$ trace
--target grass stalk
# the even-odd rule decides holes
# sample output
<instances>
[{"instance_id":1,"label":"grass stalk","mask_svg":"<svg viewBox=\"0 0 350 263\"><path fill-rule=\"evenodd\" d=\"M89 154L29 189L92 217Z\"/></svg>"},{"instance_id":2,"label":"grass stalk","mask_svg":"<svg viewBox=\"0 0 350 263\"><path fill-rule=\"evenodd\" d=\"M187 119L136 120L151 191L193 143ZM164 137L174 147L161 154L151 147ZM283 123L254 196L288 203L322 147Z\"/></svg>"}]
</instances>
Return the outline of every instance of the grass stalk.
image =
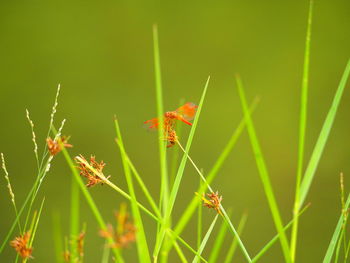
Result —
<instances>
[{"instance_id":1,"label":"grass stalk","mask_svg":"<svg viewBox=\"0 0 350 263\"><path fill-rule=\"evenodd\" d=\"M62 238L61 240L62 235L61 224L61 220L60 215L58 211L54 211L52 214L53 238L55 251L56 263L63 263L63 259L62 255L63 251Z\"/></svg>"},{"instance_id":2,"label":"grass stalk","mask_svg":"<svg viewBox=\"0 0 350 263\"><path fill-rule=\"evenodd\" d=\"M236 250L238 244L237 239L238 238L234 238L227 253L225 258L224 263L231 263ZM247 220L247 213L243 214L240 220L237 231L239 235L241 235L245 226L245 224Z\"/></svg>"},{"instance_id":3,"label":"grass stalk","mask_svg":"<svg viewBox=\"0 0 350 263\"><path fill-rule=\"evenodd\" d=\"M297 244L298 224L299 200L301 179L302 179L303 168L304 158L305 138L307 121L307 109L309 78L310 51L311 37L312 16L313 12L313 0L310 0L308 17L306 38L305 45L304 64L303 69L303 73L301 95L300 109L299 130L298 158L295 193L295 197L293 213L294 221L291 234L290 250L291 256L291 261L295 263L296 248Z\"/></svg>"},{"instance_id":4,"label":"grass stalk","mask_svg":"<svg viewBox=\"0 0 350 263\"><path fill-rule=\"evenodd\" d=\"M212 233L214 227L219 216L217 213L211 224L209 228L202 241L198 251L198 254L201 255ZM197 263L199 260L199 256L195 256L195 257L192 262L193 263Z\"/></svg>"},{"instance_id":5,"label":"grass stalk","mask_svg":"<svg viewBox=\"0 0 350 263\"><path fill-rule=\"evenodd\" d=\"M72 239L74 239L78 237L79 233L79 223L80 197L80 193L79 186L75 178L73 176L71 179L71 197L70 218L70 235ZM71 256L74 259L78 257L78 255L77 242L70 242L70 246Z\"/></svg>"},{"instance_id":6,"label":"grass stalk","mask_svg":"<svg viewBox=\"0 0 350 263\"><path fill-rule=\"evenodd\" d=\"M158 218L161 218L161 214L159 209L151 194L143 181L140 175L136 169L134 165L130 159L127 153L125 151L125 156L126 160L140 187L148 201ZM119 147L121 147L120 144L119 140L116 139L116 142Z\"/></svg>"},{"instance_id":7,"label":"grass stalk","mask_svg":"<svg viewBox=\"0 0 350 263\"><path fill-rule=\"evenodd\" d=\"M263 156L257 136L255 130L253 122L250 115L244 91L242 82L239 76L236 76L236 81L244 115L246 119L247 124L247 128L249 136L253 150L261 181L262 181L264 189L272 215L276 228L279 234L284 257L286 262L289 263L291 262L291 258L289 245L288 240L286 234L283 229L283 225L282 220L277 203L270 180L270 178Z\"/></svg>"},{"instance_id":8,"label":"grass stalk","mask_svg":"<svg viewBox=\"0 0 350 263\"><path fill-rule=\"evenodd\" d=\"M275 243L279 240L280 234L276 234L256 255L252 260L253 263L254 263L260 260L260 259ZM292 225L295 219L294 217L284 228L284 231L288 230ZM309 208L310 204L306 206L300 211L298 215L299 217Z\"/></svg>"},{"instance_id":9,"label":"grass stalk","mask_svg":"<svg viewBox=\"0 0 350 263\"><path fill-rule=\"evenodd\" d=\"M113 122L115 123L115 127L118 140L120 144L120 151L122 159L123 166L126 179L131 198L131 207L133 215L136 228L137 229L136 238L138 253L139 262L144 263L151 263L150 254L149 255L148 245L145 232L141 215L139 208L133 183L132 177L125 150L121 133L119 125L117 119Z\"/></svg>"},{"instance_id":10,"label":"grass stalk","mask_svg":"<svg viewBox=\"0 0 350 263\"><path fill-rule=\"evenodd\" d=\"M300 188L300 194L299 207L302 206L308 193L316 171L319 162L321 158L322 154L330 133L342 96L344 90L350 73L350 59L349 59L346 66L336 92L331 106L324 122L312 154L304 175Z\"/></svg>"},{"instance_id":11,"label":"grass stalk","mask_svg":"<svg viewBox=\"0 0 350 263\"><path fill-rule=\"evenodd\" d=\"M227 233L228 227L224 220L221 225L218 233L215 239L215 242L211 250L208 261L210 263L214 263L216 262L220 252L221 251L224 240ZM229 211L229 217L231 213ZM237 232L238 234L238 229Z\"/></svg>"}]
</instances>

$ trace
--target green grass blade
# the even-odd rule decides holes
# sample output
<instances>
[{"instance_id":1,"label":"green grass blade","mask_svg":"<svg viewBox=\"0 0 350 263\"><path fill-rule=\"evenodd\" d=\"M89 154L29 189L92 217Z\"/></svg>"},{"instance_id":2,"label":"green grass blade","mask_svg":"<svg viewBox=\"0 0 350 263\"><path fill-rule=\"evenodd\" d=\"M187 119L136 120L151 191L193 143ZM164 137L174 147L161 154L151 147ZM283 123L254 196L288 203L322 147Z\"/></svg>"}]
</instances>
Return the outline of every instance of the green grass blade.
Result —
<instances>
[{"instance_id":1,"label":"green grass blade","mask_svg":"<svg viewBox=\"0 0 350 263\"><path fill-rule=\"evenodd\" d=\"M78 237L79 233L79 213L80 205L79 186L74 177L72 177L71 180L71 197L70 218L70 237L74 239ZM70 242L70 247L71 257L74 259L78 257L78 255L77 242Z\"/></svg>"},{"instance_id":2,"label":"green grass blade","mask_svg":"<svg viewBox=\"0 0 350 263\"><path fill-rule=\"evenodd\" d=\"M108 245L108 242L106 242L104 247L103 250L101 263L107 263L109 262L110 248Z\"/></svg>"},{"instance_id":3,"label":"green grass blade","mask_svg":"<svg viewBox=\"0 0 350 263\"><path fill-rule=\"evenodd\" d=\"M185 256L177 242L178 241L174 241L174 247L182 263L186 263L188 262Z\"/></svg>"},{"instance_id":4,"label":"green grass blade","mask_svg":"<svg viewBox=\"0 0 350 263\"><path fill-rule=\"evenodd\" d=\"M257 262L279 239L280 235L278 234L277 234L262 248L252 260L253 263ZM284 231L288 230L292 225L295 219L294 217L284 228ZM298 217L300 217L309 207L309 205L307 205L299 212Z\"/></svg>"},{"instance_id":5,"label":"green grass blade","mask_svg":"<svg viewBox=\"0 0 350 263\"><path fill-rule=\"evenodd\" d=\"M227 253L225 258L224 263L231 263L236 250L238 244L237 239L238 238L234 238L234 239ZM240 220L237 231L239 235L241 235L243 231L245 224L247 220L247 214L243 214Z\"/></svg>"},{"instance_id":6,"label":"green grass blade","mask_svg":"<svg viewBox=\"0 0 350 263\"><path fill-rule=\"evenodd\" d=\"M244 129L246 124L244 118L240 122L238 126L233 133L230 139L221 153L211 170L210 170L206 179L209 185L213 181L221 168L237 142ZM175 227L175 231L177 234L181 234L183 230L188 223L197 207L198 203L198 199L194 196L179 220ZM204 192L206 188L206 184L202 184L196 192L200 194ZM250 108L250 112L252 113L256 107L257 103L257 98L252 104Z\"/></svg>"},{"instance_id":7,"label":"green grass blade","mask_svg":"<svg viewBox=\"0 0 350 263\"><path fill-rule=\"evenodd\" d=\"M53 234L53 238L55 251L56 263L63 263L63 255L62 257L63 251L62 237L61 222L60 215L58 211L54 211L52 214L52 218Z\"/></svg>"},{"instance_id":8,"label":"green grass blade","mask_svg":"<svg viewBox=\"0 0 350 263\"><path fill-rule=\"evenodd\" d=\"M157 206L156 203L153 198L149 191L138 172L127 154L128 153L125 153L125 157L131 170L140 186L142 191L144 192L145 196L147 199L152 208L158 217L159 218L161 218L161 214L160 211ZM120 148L120 143L117 139L116 142L117 144Z\"/></svg>"},{"instance_id":9,"label":"green grass blade","mask_svg":"<svg viewBox=\"0 0 350 263\"><path fill-rule=\"evenodd\" d=\"M41 215L42 209L44 204L45 198L43 198L39 211L40 212L35 211L33 217L31 225L29 230L30 234L30 238L28 243L28 247L32 247L35 237L37 229ZM28 259L29 258L24 258L23 261L23 263L26 263ZM16 261L17 263L18 257L18 253L17 256Z\"/></svg>"},{"instance_id":10,"label":"green grass blade","mask_svg":"<svg viewBox=\"0 0 350 263\"><path fill-rule=\"evenodd\" d=\"M14 230L19 221L21 216L29 202L31 198L35 191L37 183L38 183L39 179L40 178L37 178L28 194L27 195L25 200L17 215L12 224L10 228L10 229L5 237L5 238L1 245L0 250L0 255L7 244L10 238L13 233Z\"/></svg>"},{"instance_id":11,"label":"green grass blade","mask_svg":"<svg viewBox=\"0 0 350 263\"><path fill-rule=\"evenodd\" d=\"M342 211L339 219L334 232L331 239L330 243L326 252L326 254L323 260L323 263L330 263L332 259L337 243L343 227L344 221L344 212ZM343 211L346 211L349 209L350 203L350 195L349 193L345 206L345 210Z\"/></svg>"},{"instance_id":12,"label":"green grass blade","mask_svg":"<svg viewBox=\"0 0 350 263\"><path fill-rule=\"evenodd\" d=\"M214 263L216 262L222 247L225 237L227 233L228 228L227 224L223 221L220 228L219 232L216 238L215 237L215 242L213 247L211 249L210 255L208 261L210 263Z\"/></svg>"},{"instance_id":13,"label":"green grass blade","mask_svg":"<svg viewBox=\"0 0 350 263\"><path fill-rule=\"evenodd\" d=\"M202 214L203 206L201 202L198 202L198 210L197 227L197 248L199 249L202 238ZM201 180L200 183L201 184L203 184Z\"/></svg>"},{"instance_id":14,"label":"green grass blade","mask_svg":"<svg viewBox=\"0 0 350 263\"><path fill-rule=\"evenodd\" d=\"M139 262L151 263L150 255L149 253L147 241L142 219L138 204L137 203L136 195L131 174L129 165L127 161L127 158L120 129L117 119L115 119L115 125L117 137L120 144L120 149L124 171L130 194L131 198L131 207L134 219L134 222L137 230L136 235L136 241L137 245Z\"/></svg>"},{"instance_id":15,"label":"green grass blade","mask_svg":"<svg viewBox=\"0 0 350 263\"><path fill-rule=\"evenodd\" d=\"M277 231L280 235L280 239L283 252L284 256L286 262L291 262L290 251L288 242L286 234L283 229L283 225L282 220L277 203L270 180L269 174L266 166L260 146L251 117L249 111L241 80L237 75L236 80L243 111L246 119L247 124L247 128L251 143L255 157L260 176L268 202L272 215Z\"/></svg>"},{"instance_id":16,"label":"green grass blade","mask_svg":"<svg viewBox=\"0 0 350 263\"><path fill-rule=\"evenodd\" d=\"M216 215L209 228L201 243L200 247L198 251L198 254L201 255L208 241L214 227L218 218L219 214L216 214ZM199 261L199 257L197 256L196 255L192 262L193 263L197 263Z\"/></svg>"},{"instance_id":17,"label":"green grass blade","mask_svg":"<svg viewBox=\"0 0 350 263\"><path fill-rule=\"evenodd\" d=\"M167 222L169 222L170 216L175 202L180 185L184 171L187 160L186 155L183 155L180 164L169 198L169 202L165 216L165 223L163 223L160 229L159 233L155 247L153 254L154 258L157 258L160 249L165 235L165 231L167 226ZM190 149L194 136L199 119L201 111L209 83L210 77L208 77L203 91L195 118L187 141L186 148L187 153Z\"/></svg>"},{"instance_id":18,"label":"green grass blade","mask_svg":"<svg viewBox=\"0 0 350 263\"><path fill-rule=\"evenodd\" d=\"M315 146L309 162L304 176L300 188L300 197L299 208L303 204L308 193L316 171L319 162L321 157L334 121L340 101L348 79L350 72L350 59L347 64L342 77L330 108L327 115Z\"/></svg>"},{"instance_id":19,"label":"green grass blade","mask_svg":"<svg viewBox=\"0 0 350 263\"><path fill-rule=\"evenodd\" d=\"M185 247L195 255L197 256L203 261L207 263L209 263L198 253L199 252L194 249L183 239L172 230L168 228L166 231L167 233L171 238L179 240Z\"/></svg>"},{"instance_id":20,"label":"green grass blade","mask_svg":"<svg viewBox=\"0 0 350 263\"><path fill-rule=\"evenodd\" d=\"M154 67L155 73L156 91L157 115L159 122L159 127L158 132L160 140L159 141L160 166L161 178L161 185L162 207L165 214L167 208L169 195L168 176L166 156L166 150L164 136L164 131L163 127L164 117L163 101L162 88L161 73L160 56L159 47L158 32L157 25L153 25L153 37L154 59Z\"/></svg>"},{"instance_id":21,"label":"green grass blade","mask_svg":"<svg viewBox=\"0 0 350 263\"><path fill-rule=\"evenodd\" d=\"M169 181L167 163L167 157L166 146L164 138L164 114L163 103L162 84L161 75L160 54L159 47L158 30L157 25L153 25L153 38L154 60L155 81L156 87L156 94L157 112L157 116L159 121L159 125L158 134L160 138L158 142L160 163L161 184L159 204L159 210L162 210L164 216L168 209L169 199ZM164 237L164 232L162 236L157 230L156 244L161 244ZM171 217L165 222L166 226L164 227L170 227L171 221ZM163 251L162 253L164 260L167 256L167 252Z\"/></svg>"},{"instance_id":22,"label":"green grass blade","mask_svg":"<svg viewBox=\"0 0 350 263\"><path fill-rule=\"evenodd\" d=\"M295 198L294 204L293 215L295 218L292 230L291 237L291 242L290 249L292 262L295 262L295 256L297 243L298 225L299 199L300 185L303 171L304 155L305 138L307 119L307 103L309 79L309 70L311 35L312 18L313 10L313 0L310 0L307 28L304 59L303 73L301 95L300 111L299 130L298 158L297 173L296 177Z\"/></svg>"},{"instance_id":23,"label":"green grass blade","mask_svg":"<svg viewBox=\"0 0 350 263\"><path fill-rule=\"evenodd\" d=\"M41 203L40 208L35 220L32 222L34 223L32 227L31 225L31 237L29 243L29 247L31 247L34 241L37 229L41 215L43 207L45 200L45 198L44 197Z\"/></svg>"}]
</instances>

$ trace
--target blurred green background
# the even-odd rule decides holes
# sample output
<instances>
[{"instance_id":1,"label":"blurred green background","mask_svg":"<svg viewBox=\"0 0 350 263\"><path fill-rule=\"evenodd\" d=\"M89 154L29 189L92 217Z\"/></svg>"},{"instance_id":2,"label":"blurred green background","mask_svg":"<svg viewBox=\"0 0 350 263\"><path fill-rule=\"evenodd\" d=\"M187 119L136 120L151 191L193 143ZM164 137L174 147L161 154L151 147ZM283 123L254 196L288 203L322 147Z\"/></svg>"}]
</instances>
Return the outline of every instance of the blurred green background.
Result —
<instances>
[{"instance_id":1,"label":"blurred green background","mask_svg":"<svg viewBox=\"0 0 350 263\"><path fill-rule=\"evenodd\" d=\"M34 180L36 171L30 129L25 116L25 108L29 109L34 122L40 152L44 146L50 113L58 83L62 86L56 122L67 119L64 134L71 135L72 154L94 155L107 163L105 170L120 187L126 189L118 150L114 142L113 114L118 116L128 152L155 197L159 194L159 172L157 134L148 132L142 128L142 122L156 116L152 39L152 23L158 23L159 31L165 110L176 109L181 98L198 103L207 76L211 74L211 82L191 152L193 159L205 171L209 170L242 117L242 113L234 81L234 73L239 72L244 81L249 99L259 96L261 100L255 113L254 118L281 211L285 222L291 218L295 182L298 132L299 101L308 5L306 1L39 1L0 1L0 8L0 123L0 149L5 155L18 206L22 203ZM339 189L339 173L344 171L346 184L350 184L349 156L350 152L349 125L350 92L346 90L332 131L307 200L313 204L301 219L297 262L321 262L340 212ZM306 149L307 162L350 53L350 2L343 0L316 0L314 8L314 19L312 32L309 107ZM233 220L236 224L244 211L248 211L249 217L242 239L253 255L276 233L255 163L247 135L245 131L213 185L224 197L223 205L233 209ZM45 195L46 202L34 245L34 262L54 262L54 248L52 238L52 212L61 212L63 234L68 235L70 173L62 155L58 155L40 193L38 201ZM98 227L84 199L81 203L81 221L87 223L86 262L99 262L104 241L98 235ZM113 213L123 199L106 186L96 186L90 190L107 221L113 222ZM175 221L179 217L196 190L199 178L192 166L188 165L174 214ZM0 235L2 241L14 217L3 176L0 178ZM260 262L283 262L279 243ZM155 226L148 216L144 216L151 244L154 244ZM182 236L195 246L194 220ZM0 257L0 262L11 262L16 253L9 246ZM125 251L127 262L136 262L134 245ZM213 211L204 210L205 229L214 216ZM245 262L239 251L235 262ZM179 262L173 253L171 262ZM143 196L139 194L141 202L145 203Z\"/></svg>"}]
</instances>

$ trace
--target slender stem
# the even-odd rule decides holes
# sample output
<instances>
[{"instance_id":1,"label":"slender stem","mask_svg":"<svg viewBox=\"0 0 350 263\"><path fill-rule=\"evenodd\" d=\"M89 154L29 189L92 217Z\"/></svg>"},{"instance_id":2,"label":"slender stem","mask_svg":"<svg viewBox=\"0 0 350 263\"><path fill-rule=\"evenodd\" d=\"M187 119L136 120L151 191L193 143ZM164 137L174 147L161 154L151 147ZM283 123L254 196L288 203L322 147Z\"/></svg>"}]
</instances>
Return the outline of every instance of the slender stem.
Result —
<instances>
[{"instance_id":1,"label":"slender stem","mask_svg":"<svg viewBox=\"0 0 350 263\"><path fill-rule=\"evenodd\" d=\"M220 203L220 211L221 209L223 219L224 219L230 228L231 231L237 239L239 245L244 255L248 262L251 262L251 258L244 245L241 239L240 238L238 233L234 227L227 214L223 206ZM196 165L192 159L184 149L179 141L176 142L189 160L197 172L200 176L203 181L211 192L214 192L210 185L207 182L207 181L203 175L200 170Z\"/></svg>"},{"instance_id":2,"label":"slender stem","mask_svg":"<svg viewBox=\"0 0 350 263\"><path fill-rule=\"evenodd\" d=\"M301 98L300 113L299 138L298 157L298 161L295 192L295 199L293 212L293 216L296 220L294 221L292 229L290 246L291 260L293 262L295 262L295 258L297 242L298 226L298 216L300 205L300 187L302 176L303 171L304 153L305 137L307 120L307 105L308 89L309 69L310 51L311 35L312 13L313 4L313 0L310 0L307 31L306 37L304 61Z\"/></svg>"}]
</instances>

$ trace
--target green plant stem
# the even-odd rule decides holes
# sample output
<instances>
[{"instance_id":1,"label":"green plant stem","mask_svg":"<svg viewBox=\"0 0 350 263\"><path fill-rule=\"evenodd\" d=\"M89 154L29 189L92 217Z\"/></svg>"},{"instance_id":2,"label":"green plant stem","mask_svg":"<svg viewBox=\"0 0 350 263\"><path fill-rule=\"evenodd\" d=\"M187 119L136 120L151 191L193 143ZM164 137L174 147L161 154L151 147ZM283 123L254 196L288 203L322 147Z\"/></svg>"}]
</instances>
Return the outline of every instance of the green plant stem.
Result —
<instances>
[{"instance_id":1,"label":"green plant stem","mask_svg":"<svg viewBox=\"0 0 350 263\"><path fill-rule=\"evenodd\" d=\"M280 236L281 245L284 257L286 262L289 263L291 262L291 257L289 245L288 240L286 234L283 229L283 225L282 220L278 206L270 180L270 177L264 159L257 136L255 130L253 122L250 115L244 91L242 82L238 74L236 77L236 81L244 115L246 119L248 132L251 144L255 157L256 163L266 196L276 228Z\"/></svg>"},{"instance_id":2,"label":"green plant stem","mask_svg":"<svg viewBox=\"0 0 350 263\"><path fill-rule=\"evenodd\" d=\"M310 55L311 33L312 18L313 8L313 0L310 0L307 28L305 47L304 62L303 70L302 87L301 95L300 112L299 135L298 157L297 174L296 178L295 197L293 213L293 217L295 218L292 229L290 246L291 260L293 262L295 262L298 228L298 221L299 205L300 187L303 170L304 154L305 142L305 138L307 119L307 105L309 74Z\"/></svg>"}]
</instances>

